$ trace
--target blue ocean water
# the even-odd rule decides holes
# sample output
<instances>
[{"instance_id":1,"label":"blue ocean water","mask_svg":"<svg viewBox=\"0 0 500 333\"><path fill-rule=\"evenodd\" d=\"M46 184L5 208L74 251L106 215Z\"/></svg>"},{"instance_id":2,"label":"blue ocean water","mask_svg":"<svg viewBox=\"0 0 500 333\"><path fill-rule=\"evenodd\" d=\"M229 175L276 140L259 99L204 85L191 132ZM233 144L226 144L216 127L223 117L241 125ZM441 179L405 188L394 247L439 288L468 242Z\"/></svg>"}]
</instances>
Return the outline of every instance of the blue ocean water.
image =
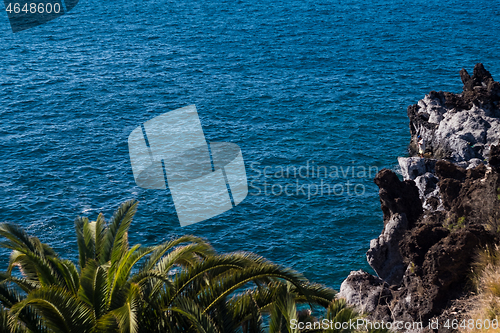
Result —
<instances>
[{"instance_id":1,"label":"blue ocean water","mask_svg":"<svg viewBox=\"0 0 500 333\"><path fill-rule=\"evenodd\" d=\"M471 71L475 63L482 61L495 78L500 79L500 12L497 1L486 0L396 1L297 1L110 1L82 0L70 13L42 26L12 34L5 11L0 14L0 212L0 221L17 222L70 259L78 257L72 223L79 214L95 218L100 211L109 218L120 202L133 198L141 201L130 235L131 241L149 245L186 233L205 237L220 251L249 250L303 272L309 279L337 288L351 270L369 269L364 256L371 239L377 237L383 226L377 189L368 170L397 167L397 156L405 155L409 136L406 108L432 90L462 91L458 72L463 66ZM208 141L234 142L241 147L251 188L248 197L234 209L207 221L181 228L168 191L144 190L135 185L128 154L127 139L133 129L156 115L195 103ZM322 181L335 189L335 193L315 194ZM0 269L6 269L9 252L0 250ZM318 177L305 173L329 169L329 174ZM286 170L302 170L302 175L279 173ZM289 184L289 194L280 193Z\"/></svg>"}]
</instances>

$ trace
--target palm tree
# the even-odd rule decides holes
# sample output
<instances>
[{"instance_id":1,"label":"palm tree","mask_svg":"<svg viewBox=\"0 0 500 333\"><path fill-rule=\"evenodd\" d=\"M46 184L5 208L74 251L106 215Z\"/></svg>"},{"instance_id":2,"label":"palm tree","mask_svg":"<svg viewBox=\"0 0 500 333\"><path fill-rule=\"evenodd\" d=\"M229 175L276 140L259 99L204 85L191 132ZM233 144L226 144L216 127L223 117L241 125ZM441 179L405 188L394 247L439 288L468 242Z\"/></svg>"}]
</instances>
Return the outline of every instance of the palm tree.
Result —
<instances>
[{"instance_id":1,"label":"palm tree","mask_svg":"<svg viewBox=\"0 0 500 333\"><path fill-rule=\"evenodd\" d=\"M310 282L297 272L277 265L257 255L244 252L219 254L203 239L193 236L183 236L152 247L137 245L129 246L128 231L137 207L137 202L129 201L122 204L107 225L101 213L92 223L85 217L76 218L75 225L79 255L78 265L57 255L54 250L35 237L28 235L21 227L11 224L0 224L0 235L7 239L2 246L12 250L8 270L0 275L0 332L89 333L111 332L130 333L167 332L249 332L263 332L264 317L268 318L270 332L293 332L289 324L291 319L300 319L301 311L297 311L297 306L329 308L338 302L332 289Z\"/></svg>"}]
</instances>

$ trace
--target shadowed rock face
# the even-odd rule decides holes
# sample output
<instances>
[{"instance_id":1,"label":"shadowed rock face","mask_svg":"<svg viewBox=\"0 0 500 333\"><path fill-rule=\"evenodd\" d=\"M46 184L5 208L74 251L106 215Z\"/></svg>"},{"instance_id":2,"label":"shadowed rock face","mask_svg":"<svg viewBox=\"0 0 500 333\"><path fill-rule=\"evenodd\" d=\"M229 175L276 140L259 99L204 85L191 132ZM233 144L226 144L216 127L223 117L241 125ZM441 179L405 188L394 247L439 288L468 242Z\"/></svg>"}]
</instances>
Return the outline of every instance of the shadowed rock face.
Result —
<instances>
[{"instance_id":1,"label":"shadowed rock face","mask_svg":"<svg viewBox=\"0 0 500 333\"><path fill-rule=\"evenodd\" d=\"M400 282L406 267L399 252L399 243L408 229L413 227L422 212L422 206L419 196L419 192L413 180L400 181L396 174L392 171L387 169L382 169L377 175L374 180L380 189L379 194L381 203L381 207L384 214L384 229L379 237L371 241L370 248L367 253L367 259L369 264L375 270L379 277L391 284L396 284Z\"/></svg>"},{"instance_id":2,"label":"shadowed rock face","mask_svg":"<svg viewBox=\"0 0 500 333\"><path fill-rule=\"evenodd\" d=\"M489 164L496 172L500 172L500 143L498 146L494 146L491 148L490 155Z\"/></svg>"},{"instance_id":3,"label":"shadowed rock face","mask_svg":"<svg viewBox=\"0 0 500 333\"><path fill-rule=\"evenodd\" d=\"M494 236L486 231L484 227L474 225L462 228L452 232L430 219L409 232L400 244L402 255L409 268L405 274L401 287L393 291L393 298L397 300L394 304L395 318L402 318L409 315L412 319L421 318L427 320L436 315L440 314L450 300L459 296L466 285L470 272L471 265L476 251L479 247L494 241ZM403 297L407 299L402 301Z\"/></svg>"},{"instance_id":4,"label":"shadowed rock face","mask_svg":"<svg viewBox=\"0 0 500 333\"><path fill-rule=\"evenodd\" d=\"M405 214L411 229L422 212L422 205L419 197L419 193L414 181L412 180L400 181L395 172L387 169L383 169L375 177L374 181L379 188L379 194L381 203L381 207L384 214L384 226L394 213Z\"/></svg>"},{"instance_id":5,"label":"shadowed rock face","mask_svg":"<svg viewBox=\"0 0 500 333\"><path fill-rule=\"evenodd\" d=\"M420 104L408 107L412 128L425 128L419 133L431 140L430 150L436 158L443 151L448 159L426 159L415 157L398 159L405 180L401 181L393 171L385 169L379 172L374 181L378 185L382 211L384 216L384 227L380 236L372 241L366 258L379 277L360 271L351 273L342 285L339 296L369 312L372 319L390 321L426 321L442 312L452 300L462 295L466 287L475 253L480 247L498 241L500 226L500 143L497 103L500 99L500 86L482 66L478 63L471 78L465 70L460 71L465 90L459 95L441 92L428 94L423 101L427 100L425 108ZM462 145L461 139L477 143L481 149L475 151L474 144ZM480 136L471 132L473 140L463 133L472 130L482 132ZM418 133L412 130L412 138Z\"/></svg>"}]
</instances>

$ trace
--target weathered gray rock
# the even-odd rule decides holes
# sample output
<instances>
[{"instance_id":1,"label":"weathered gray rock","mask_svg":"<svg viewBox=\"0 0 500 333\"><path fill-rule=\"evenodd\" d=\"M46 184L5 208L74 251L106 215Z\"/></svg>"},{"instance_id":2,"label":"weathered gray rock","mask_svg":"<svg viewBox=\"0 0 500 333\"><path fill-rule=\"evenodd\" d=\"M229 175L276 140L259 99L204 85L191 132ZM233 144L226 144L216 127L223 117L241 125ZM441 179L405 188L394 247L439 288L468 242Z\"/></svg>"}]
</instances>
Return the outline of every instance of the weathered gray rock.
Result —
<instances>
[{"instance_id":1,"label":"weathered gray rock","mask_svg":"<svg viewBox=\"0 0 500 333\"><path fill-rule=\"evenodd\" d=\"M398 162L400 166L402 175L405 180L414 179L420 175L425 174L425 167L424 158L416 157L411 157L407 158L403 157L398 157Z\"/></svg>"},{"instance_id":2,"label":"weathered gray rock","mask_svg":"<svg viewBox=\"0 0 500 333\"><path fill-rule=\"evenodd\" d=\"M398 157L398 161L401 171L402 177L403 175L404 180L413 180L422 175L429 172L434 172L436 160L418 157Z\"/></svg>"},{"instance_id":3,"label":"weathered gray rock","mask_svg":"<svg viewBox=\"0 0 500 333\"><path fill-rule=\"evenodd\" d=\"M426 197L437 189L437 185L439 181L439 179L432 173L428 172L418 177L414 180L416 185L419 190L419 194L421 199L425 199Z\"/></svg>"},{"instance_id":4,"label":"weathered gray rock","mask_svg":"<svg viewBox=\"0 0 500 333\"><path fill-rule=\"evenodd\" d=\"M433 173L428 172L418 177L414 180L416 185L419 190L419 195L422 202L422 207L426 210L430 210L434 211L443 209L442 204L442 200L440 196L440 193L438 184L439 180Z\"/></svg>"},{"instance_id":5,"label":"weathered gray rock","mask_svg":"<svg viewBox=\"0 0 500 333\"><path fill-rule=\"evenodd\" d=\"M483 162L481 159L475 158L468 161L468 167L467 165L466 169L471 169L476 167L480 165L480 164L484 164L484 160Z\"/></svg>"},{"instance_id":6,"label":"weathered gray rock","mask_svg":"<svg viewBox=\"0 0 500 333\"><path fill-rule=\"evenodd\" d=\"M349 275L343 282L337 295L338 298L345 298L347 303L354 306L362 312L365 313L374 313L376 309L380 310L380 307L389 303L392 297L391 293L386 282L381 279L361 270L357 271L352 271ZM390 320L390 313L385 313L376 317L383 317L386 321Z\"/></svg>"},{"instance_id":7,"label":"weathered gray rock","mask_svg":"<svg viewBox=\"0 0 500 333\"><path fill-rule=\"evenodd\" d=\"M398 214L396 213L391 215L390 219L386 224L380 236L376 239L371 240L369 249L366 254L368 263L375 271L380 278L392 285L399 284L406 268L399 250L399 244L408 228L408 222L405 214Z\"/></svg>"},{"instance_id":8,"label":"weathered gray rock","mask_svg":"<svg viewBox=\"0 0 500 333\"><path fill-rule=\"evenodd\" d=\"M489 152L491 145L497 143L500 138L500 110L498 106L500 101L500 84L494 81L490 73L484 69L483 64L477 64L474 69L474 74L471 78L464 68L460 74L465 87L461 94L432 91L416 104L408 107L408 115L410 119L411 142L409 147L410 153L415 154L417 150L417 136L421 135L426 143L426 151L431 154L433 158L442 158L457 162L468 161L475 158L484 161Z\"/></svg>"},{"instance_id":9,"label":"weathered gray rock","mask_svg":"<svg viewBox=\"0 0 500 333\"><path fill-rule=\"evenodd\" d=\"M500 139L500 119L489 116L487 110L473 105L471 109L458 112L446 112L431 137L427 137L432 147L435 147L435 152L441 152L452 160L458 162L463 161L467 161L474 158L478 158L482 159L489 154L489 147Z\"/></svg>"}]
</instances>

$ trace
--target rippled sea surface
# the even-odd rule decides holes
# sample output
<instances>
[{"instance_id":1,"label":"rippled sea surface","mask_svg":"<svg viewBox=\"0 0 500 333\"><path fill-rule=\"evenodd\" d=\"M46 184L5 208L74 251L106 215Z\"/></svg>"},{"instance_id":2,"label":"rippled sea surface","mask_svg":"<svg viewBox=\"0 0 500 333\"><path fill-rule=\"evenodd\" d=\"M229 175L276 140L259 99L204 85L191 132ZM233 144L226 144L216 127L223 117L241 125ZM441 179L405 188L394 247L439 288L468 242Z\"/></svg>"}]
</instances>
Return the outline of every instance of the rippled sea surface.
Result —
<instances>
[{"instance_id":1,"label":"rippled sea surface","mask_svg":"<svg viewBox=\"0 0 500 333\"><path fill-rule=\"evenodd\" d=\"M108 1L82 0L71 12L47 24L13 35L5 11L0 14L0 220L18 223L59 251L65 258L77 258L73 221L80 214L94 219L101 211L109 218L121 202L134 197L141 202L130 235L132 242L150 245L187 233L205 237L220 251L249 250L301 271L310 279L337 288L351 270L369 269L364 256L371 239L377 237L383 226L378 191L372 180L375 169L396 168L397 156L405 155L409 136L406 108L432 90L462 91L458 72L463 66L471 72L475 63L482 61L495 78L500 79L500 11L496 0L436 1L298 1ZM250 187L249 196L235 208L210 220L181 228L168 191L142 189L135 185L128 154L127 137L135 127L157 115L191 104L196 104L207 141L235 142L242 150ZM335 188L335 193L313 194L323 182ZM338 174L311 175L316 167L338 170ZM7 268L8 252L0 249L0 270ZM302 174L279 174L285 168L302 170ZM288 195L278 191L290 183Z\"/></svg>"}]
</instances>

